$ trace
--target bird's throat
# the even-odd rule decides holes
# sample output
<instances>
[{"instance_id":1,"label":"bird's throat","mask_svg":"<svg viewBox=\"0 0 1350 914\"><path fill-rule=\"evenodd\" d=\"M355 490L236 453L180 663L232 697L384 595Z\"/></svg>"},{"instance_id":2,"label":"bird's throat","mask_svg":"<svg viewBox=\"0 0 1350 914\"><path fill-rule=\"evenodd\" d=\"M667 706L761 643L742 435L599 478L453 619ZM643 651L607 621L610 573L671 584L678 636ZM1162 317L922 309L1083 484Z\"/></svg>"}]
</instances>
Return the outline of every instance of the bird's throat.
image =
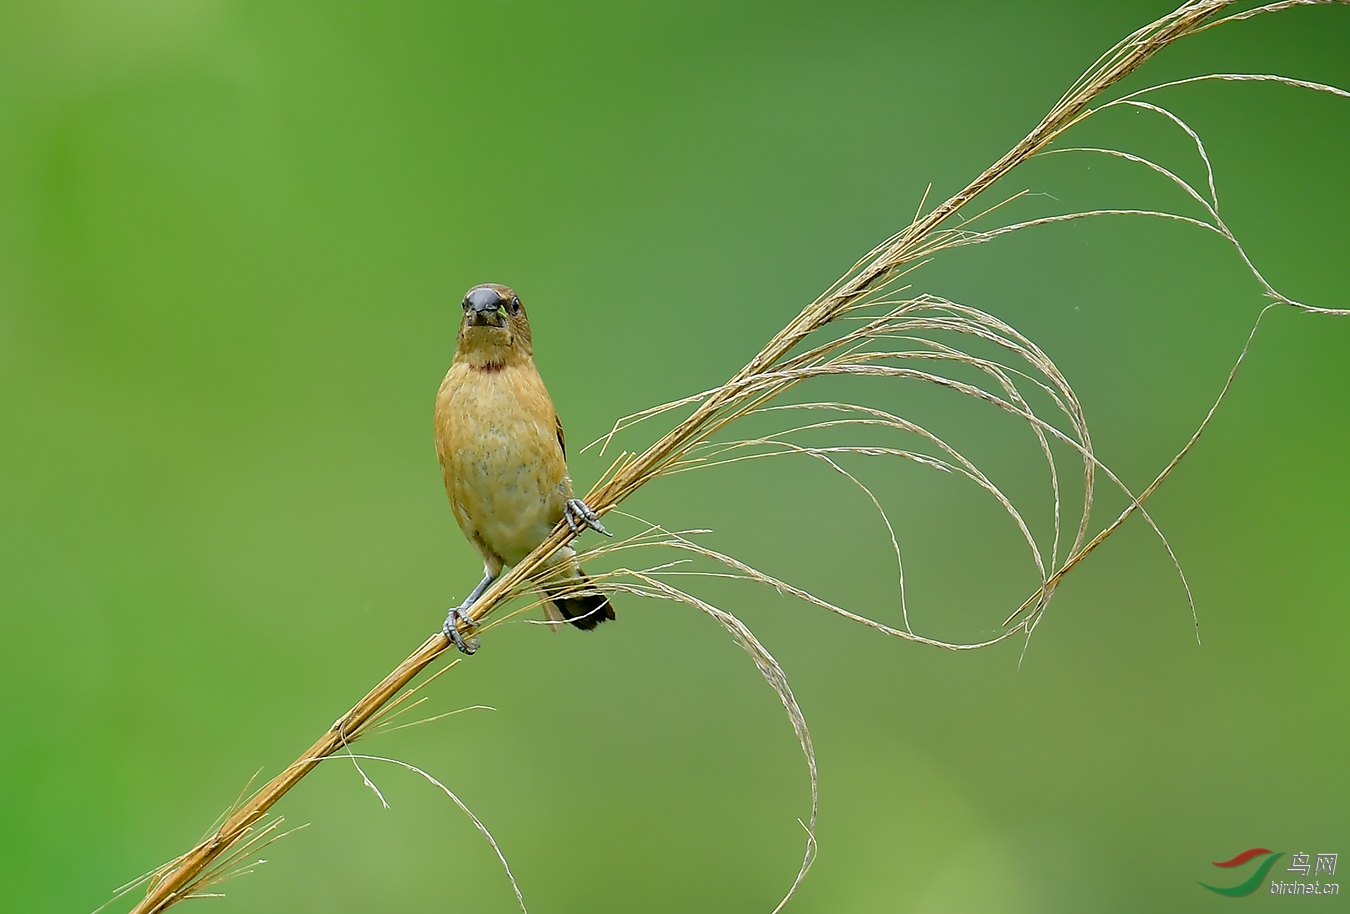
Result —
<instances>
[{"instance_id":1,"label":"bird's throat","mask_svg":"<svg viewBox=\"0 0 1350 914\"><path fill-rule=\"evenodd\" d=\"M482 327L466 328L459 339L455 360L462 361L471 368L483 371L497 371L518 358L518 353L513 345L510 333L496 328Z\"/></svg>"}]
</instances>

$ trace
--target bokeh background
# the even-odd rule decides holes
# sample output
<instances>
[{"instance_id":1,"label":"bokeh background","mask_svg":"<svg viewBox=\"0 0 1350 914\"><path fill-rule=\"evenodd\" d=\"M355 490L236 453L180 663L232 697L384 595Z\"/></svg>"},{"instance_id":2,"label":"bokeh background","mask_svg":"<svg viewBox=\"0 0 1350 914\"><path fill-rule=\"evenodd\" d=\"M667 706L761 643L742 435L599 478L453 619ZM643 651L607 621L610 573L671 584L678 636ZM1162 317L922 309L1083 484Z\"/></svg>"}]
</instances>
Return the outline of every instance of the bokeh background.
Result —
<instances>
[{"instance_id":1,"label":"bokeh background","mask_svg":"<svg viewBox=\"0 0 1350 914\"><path fill-rule=\"evenodd\" d=\"M432 630L480 572L446 505L430 437L431 398L451 356L459 296L476 281L504 281L521 290L574 454L620 415L718 383L868 248L907 222L927 185L947 196L1019 138L1100 50L1169 7L1161 2L649 3L12 0L0 6L0 910L90 912L116 887L189 847L257 771L274 774ZM740 614L781 661L812 726L820 763L819 859L790 911L1188 912L1236 905L1195 885L1242 848L1350 853L1348 690L1350 319L1271 313L1215 425L1150 505L1190 576L1202 645L1174 570L1145 525L1133 521L1069 579L1034 640L961 655L905 644L754 588L701 590ZM480 703L495 706L373 740L364 749L421 765L459 792L502 843L532 911L769 911L792 879L802 852L807 775L781 706L740 649L698 612L624 598L618 622L589 636L513 622L430 689L429 713ZM915 275L916 286L995 312L1041 343L1080 391L1101 457L1136 488L1150 480L1202 419L1263 303L1257 287L1222 241L1181 225L1119 220L1044 229L950 256ZM217 911L513 911L514 899L486 844L447 799L409 773L371 763L389 810L338 760L311 775L277 810L303 830L268 849L261 871L227 884ZM1274 85L1195 86L1159 96L1203 132L1215 163L1225 215L1271 280L1302 301L1349 307L1350 103ZM884 532L864 499L819 464L779 462L658 482L626 507L671 525L712 527L710 542L879 619L899 618ZM898 525L916 625L940 637L981 637L1032 589L1024 547L988 504L929 472L865 465ZM1325 7L1264 17L1188 40L1132 78L1131 86L1210 71L1276 72L1350 86L1350 15ZM1058 157L1031 164L1010 188L1035 190L1022 214L1096 205L1191 208L1173 188L1127 163ZM948 432L1045 505L1036 450L980 411L952 404ZM1203 175L1187 146L1151 116L1113 114L1078 137L1158 156L1193 180ZM608 462L574 455L573 475L584 490ZM902 411L910 392L880 395Z\"/></svg>"}]
</instances>

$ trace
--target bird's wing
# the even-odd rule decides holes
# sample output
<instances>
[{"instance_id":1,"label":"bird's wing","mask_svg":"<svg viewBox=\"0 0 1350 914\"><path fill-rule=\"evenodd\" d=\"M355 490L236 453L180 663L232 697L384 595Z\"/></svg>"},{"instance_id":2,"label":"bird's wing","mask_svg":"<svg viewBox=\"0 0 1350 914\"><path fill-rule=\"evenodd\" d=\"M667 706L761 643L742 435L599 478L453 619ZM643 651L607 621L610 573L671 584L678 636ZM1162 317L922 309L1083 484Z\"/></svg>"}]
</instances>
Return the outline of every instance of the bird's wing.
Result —
<instances>
[{"instance_id":1,"label":"bird's wing","mask_svg":"<svg viewBox=\"0 0 1350 914\"><path fill-rule=\"evenodd\" d=\"M564 430L559 417L555 413L555 426L557 439L564 458L566 457L566 451Z\"/></svg>"}]
</instances>

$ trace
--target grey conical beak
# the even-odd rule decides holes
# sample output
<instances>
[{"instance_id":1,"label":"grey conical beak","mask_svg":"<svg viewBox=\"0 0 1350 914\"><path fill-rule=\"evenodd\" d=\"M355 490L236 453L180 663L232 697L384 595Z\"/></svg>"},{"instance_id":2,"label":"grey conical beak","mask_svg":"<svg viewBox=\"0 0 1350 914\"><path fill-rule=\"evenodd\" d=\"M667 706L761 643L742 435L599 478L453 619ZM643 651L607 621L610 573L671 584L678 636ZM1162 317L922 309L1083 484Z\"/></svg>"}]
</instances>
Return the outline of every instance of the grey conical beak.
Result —
<instances>
[{"instance_id":1,"label":"grey conical beak","mask_svg":"<svg viewBox=\"0 0 1350 914\"><path fill-rule=\"evenodd\" d=\"M486 325L501 326L504 322L504 307L506 303L497 291L489 287L480 287L470 291L465 300L465 312L471 325Z\"/></svg>"}]
</instances>

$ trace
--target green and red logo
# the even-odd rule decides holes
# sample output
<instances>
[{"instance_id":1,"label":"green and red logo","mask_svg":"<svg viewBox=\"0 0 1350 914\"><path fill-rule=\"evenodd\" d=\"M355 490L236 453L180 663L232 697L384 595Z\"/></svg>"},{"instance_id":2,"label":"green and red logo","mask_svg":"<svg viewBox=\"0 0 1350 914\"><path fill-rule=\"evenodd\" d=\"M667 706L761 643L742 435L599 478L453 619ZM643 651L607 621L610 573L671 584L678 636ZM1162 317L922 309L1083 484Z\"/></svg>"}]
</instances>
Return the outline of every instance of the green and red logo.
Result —
<instances>
[{"instance_id":1,"label":"green and red logo","mask_svg":"<svg viewBox=\"0 0 1350 914\"><path fill-rule=\"evenodd\" d=\"M1248 878L1234 886L1215 886L1202 882L1198 883L1213 892L1230 897L1239 897L1253 894L1261 884L1276 861L1282 856L1284 852L1274 852L1266 848L1257 847L1246 850L1226 861L1214 862L1215 866L1223 868L1238 868L1259 857L1265 857Z\"/></svg>"}]
</instances>

